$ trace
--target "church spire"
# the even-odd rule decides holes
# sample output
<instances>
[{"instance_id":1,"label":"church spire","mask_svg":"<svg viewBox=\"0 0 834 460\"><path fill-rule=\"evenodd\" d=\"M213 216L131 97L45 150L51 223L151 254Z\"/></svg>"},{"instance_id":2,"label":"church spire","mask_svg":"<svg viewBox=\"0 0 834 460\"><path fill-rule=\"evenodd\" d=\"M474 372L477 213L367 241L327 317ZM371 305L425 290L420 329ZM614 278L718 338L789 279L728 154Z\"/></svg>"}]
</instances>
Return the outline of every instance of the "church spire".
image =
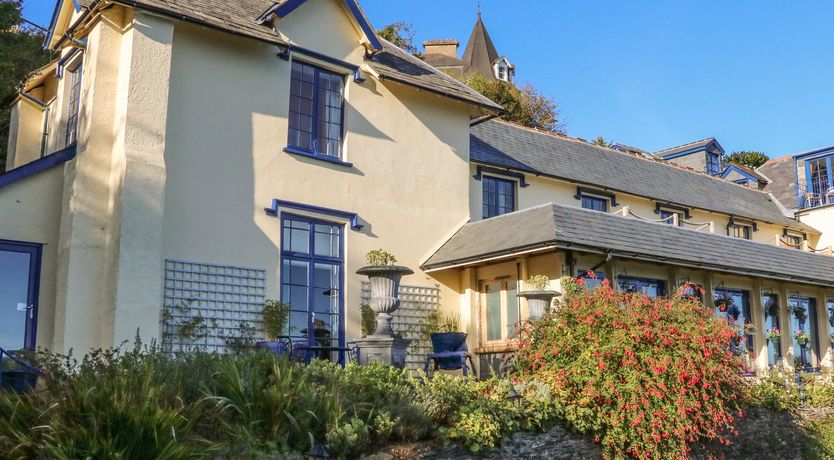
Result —
<instances>
[{"instance_id":1,"label":"church spire","mask_svg":"<svg viewBox=\"0 0 834 460\"><path fill-rule=\"evenodd\" d=\"M488 77L494 77L493 66L500 56L499 56L482 20L480 9L480 2L478 2L477 19L464 51L462 58L463 63L466 71L476 71Z\"/></svg>"}]
</instances>

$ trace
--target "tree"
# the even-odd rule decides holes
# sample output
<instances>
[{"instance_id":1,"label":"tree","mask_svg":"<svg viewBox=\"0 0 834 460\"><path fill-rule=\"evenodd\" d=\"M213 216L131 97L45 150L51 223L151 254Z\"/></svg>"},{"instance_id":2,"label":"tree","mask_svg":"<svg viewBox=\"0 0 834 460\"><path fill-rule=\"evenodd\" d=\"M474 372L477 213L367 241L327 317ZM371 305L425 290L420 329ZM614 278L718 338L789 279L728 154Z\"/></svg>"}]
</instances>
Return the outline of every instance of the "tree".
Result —
<instances>
[{"instance_id":1,"label":"tree","mask_svg":"<svg viewBox=\"0 0 834 460\"><path fill-rule=\"evenodd\" d=\"M735 151L728 155L723 159L726 161L748 166L752 168L757 168L767 162L769 158L766 154L756 151Z\"/></svg>"},{"instance_id":2,"label":"tree","mask_svg":"<svg viewBox=\"0 0 834 460\"><path fill-rule=\"evenodd\" d=\"M43 31L28 25L22 16L22 0L0 0L0 174L5 170L5 163L7 154L10 119L10 110L9 106L16 94L15 89L24 80L28 73L48 63L51 57L51 53L43 49L42 45L45 38Z\"/></svg>"},{"instance_id":3,"label":"tree","mask_svg":"<svg viewBox=\"0 0 834 460\"><path fill-rule=\"evenodd\" d=\"M519 88L508 82L489 79L478 73L466 76L465 83L473 89L486 97L502 106L507 111L501 118L526 126L552 132L564 133L564 125L559 118L560 114L556 103L551 99L539 93L537 89L529 84Z\"/></svg>"},{"instance_id":4,"label":"tree","mask_svg":"<svg viewBox=\"0 0 834 460\"><path fill-rule=\"evenodd\" d=\"M420 54L418 49L413 42L415 33L414 34L413 25L402 22L397 22L388 25L376 32L378 36L392 43L407 52L420 58Z\"/></svg>"},{"instance_id":5,"label":"tree","mask_svg":"<svg viewBox=\"0 0 834 460\"><path fill-rule=\"evenodd\" d=\"M602 135L598 135L593 141L593 144L603 147L608 147L609 143Z\"/></svg>"}]
</instances>

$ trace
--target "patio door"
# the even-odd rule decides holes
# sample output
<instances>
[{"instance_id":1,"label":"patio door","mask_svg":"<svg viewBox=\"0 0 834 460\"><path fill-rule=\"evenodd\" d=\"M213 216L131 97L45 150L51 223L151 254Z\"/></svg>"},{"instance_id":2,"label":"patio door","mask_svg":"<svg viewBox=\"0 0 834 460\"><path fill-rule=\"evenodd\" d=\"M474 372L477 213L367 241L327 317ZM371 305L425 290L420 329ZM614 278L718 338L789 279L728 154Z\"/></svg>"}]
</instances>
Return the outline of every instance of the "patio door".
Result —
<instances>
[{"instance_id":1,"label":"patio door","mask_svg":"<svg viewBox=\"0 0 834 460\"><path fill-rule=\"evenodd\" d=\"M343 225L287 214L282 216L282 241L281 292L282 302L290 305L290 314L287 335L295 342L305 342L312 346L344 347L343 288L343 242L342 237Z\"/></svg>"},{"instance_id":2,"label":"patio door","mask_svg":"<svg viewBox=\"0 0 834 460\"><path fill-rule=\"evenodd\" d=\"M0 348L7 350L18 350L24 348L34 348L35 344L37 317L37 297L38 293L41 245L0 241Z\"/></svg>"}]
</instances>

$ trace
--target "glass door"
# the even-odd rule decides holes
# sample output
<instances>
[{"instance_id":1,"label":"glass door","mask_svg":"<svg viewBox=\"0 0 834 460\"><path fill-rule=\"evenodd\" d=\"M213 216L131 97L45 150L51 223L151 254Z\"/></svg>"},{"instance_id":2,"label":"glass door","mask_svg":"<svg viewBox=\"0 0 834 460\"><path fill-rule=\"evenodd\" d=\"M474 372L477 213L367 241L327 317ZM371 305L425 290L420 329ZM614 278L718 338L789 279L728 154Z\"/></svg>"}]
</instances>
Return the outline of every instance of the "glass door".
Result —
<instances>
[{"instance_id":1,"label":"glass door","mask_svg":"<svg viewBox=\"0 0 834 460\"><path fill-rule=\"evenodd\" d=\"M503 343L515 335L520 319L517 291L517 281L512 279L500 279L492 281L483 282L481 287L484 323L483 343Z\"/></svg>"},{"instance_id":2,"label":"glass door","mask_svg":"<svg viewBox=\"0 0 834 460\"><path fill-rule=\"evenodd\" d=\"M775 366L781 363L782 356L781 349L781 340L783 336L787 338L787 331L783 331L780 322L779 313L780 315L780 306L777 294L764 294L762 301L765 317L765 337L767 342L768 356L768 362L770 366Z\"/></svg>"},{"instance_id":3,"label":"glass door","mask_svg":"<svg viewBox=\"0 0 834 460\"><path fill-rule=\"evenodd\" d=\"M792 296L789 300L788 304L791 315L792 332L794 351L794 364L797 369L809 371L817 368L817 356L819 356L819 342L817 330L816 313L816 299L808 297Z\"/></svg>"},{"instance_id":4,"label":"glass door","mask_svg":"<svg viewBox=\"0 0 834 460\"><path fill-rule=\"evenodd\" d=\"M291 305L287 334L294 343L303 343L316 347L344 347L343 328L343 295L341 287L343 274L342 225L330 223L293 215L284 215L282 219L282 249L281 292L282 302ZM342 360L342 354L324 350L316 356L338 356Z\"/></svg>"},{"instance_id":5,"label":"glass door","mask_svg":"<svg viewBox=\"0 0 834 460\"><path fill-rule=\"evenodd\" d=\"M24 348L34 348L35 344L37 316L37 301L40 261L40 245L20 243L0 242L0 348L7 350L18 350Z\"/></svg>"},{"instance_id":6,"label":"glass door","mask_svg":"<svg viewBox=\"0 0 834 460\"><path fill-rule=\"evenodd\" d=\"M732 344L731 351L743 359L746 374L752 373L755 365L753 358L753 339L756 327L753 323L749 300L749 292L745 290L721 289L715 289L714 300L717 315L725 319L729 325L738 332L738 340Z\"/></svg>"}]
</instances>

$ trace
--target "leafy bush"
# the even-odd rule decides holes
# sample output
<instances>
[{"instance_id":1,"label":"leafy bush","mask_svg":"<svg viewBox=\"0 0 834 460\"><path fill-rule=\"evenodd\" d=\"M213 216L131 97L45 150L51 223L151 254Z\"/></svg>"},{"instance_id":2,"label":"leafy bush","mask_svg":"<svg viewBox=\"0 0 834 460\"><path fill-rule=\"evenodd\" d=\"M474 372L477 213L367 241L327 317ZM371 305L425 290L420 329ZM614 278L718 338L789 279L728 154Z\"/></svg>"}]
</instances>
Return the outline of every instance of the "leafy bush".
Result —
<instances>
[{"instance_id":1,"label":"leafy bush","mask_svg":"<svg viewBox=\"0 0 834 460\"><path fill-rule=\"evenodd\" d=\"M749 404L758 407L762 407L774 410L794 410L798 408L800 404L799 393L794 380L793 375L775 375L762 379L750 386L749 399Z\"/></svg>"},{"instance_id":2,"label":"leafy bush","mask_svg":"<svg viewBox=\"0 0 834 460\"><path fill-rule=\"evenodd\" d=\"M726 434L735 434L733 422L743 399L742 362L730 353L729 344L735 333L726 323L715 318L711 310L691 299L675 298L650 298L644 295L617 292L604 283L593 290L580 290L566 300L560 309L521 329L515 359L519 379L535 379L550 385L558 404L558 414L577 430L593 434L602 445L606 455L615 457L632 456L643 458L674 458L686 456L691 444L700 439L727 441Z\"/></svg>"},{"instance_id":3,"label":"leafy bush","mask_svg":"<svg viewBox=\"0 0 834 460\"><path fill-rule=\"evenodd\" d=\"M382 249L370 250L366 255L366 259L369 265L378 266L394 265L397 261L396 257L386 251Z\"/></svg>"},{"instance_id":4,"label":"leafy bush","mask_svg":"<svg viewBox=\"0 0 834 460\"><path fill-rule=\"evenodd\" d=\"M362 304L360 307L361 317L360 324L363 337L366 337L371 335L375 332L377 323L376 322L376 314L368 304Z\"/></svg>"},{"instance_id":5,"label":"leafy bush","mask_svg":"<svg viewBox=\"0 0 834 460\"><path fill-rule=\"evenodd\" d=\"M548 277L544 275L534 275L528 279L525 283L526 287L530 290L537 291L541 291L546 290L548 286L550 281Z\"/></svg>"},{"instance_id":6,"label":"leafy bush","mask_svg":"<svg viewBox=\"0 0 834 460\"><path fill-rule=\"evenodd\" d=\"M270 299L265 302L262 311L263 324L265 336L269 339L275 340L284 333L284 329L290 310L289 305L274 299Z\"/></svg>"}]
</instances>

